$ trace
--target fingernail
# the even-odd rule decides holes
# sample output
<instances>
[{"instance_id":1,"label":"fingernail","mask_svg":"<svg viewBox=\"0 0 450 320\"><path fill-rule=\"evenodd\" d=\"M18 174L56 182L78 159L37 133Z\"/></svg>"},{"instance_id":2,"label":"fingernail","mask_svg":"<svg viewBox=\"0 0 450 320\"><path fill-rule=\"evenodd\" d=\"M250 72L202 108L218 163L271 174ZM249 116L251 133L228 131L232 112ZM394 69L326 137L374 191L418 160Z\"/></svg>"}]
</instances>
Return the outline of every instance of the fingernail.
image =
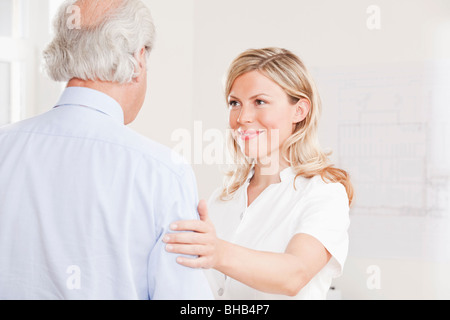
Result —
<instances>
[{"instance_id":1,"label":"fingernail","mask_svg":"<svg viewBox=\"0 0 450 320\"><path fill-rule=\"evenodd\" d=\"M167 251L172 251L173 250L173 246L171 245L167 245L166 248Z\"/></svg>"},{"instance_id":2,"label":"fingernail","mask_svg":"<svg viewBox=\"0 0 450 320\"><path fill-rule=\"evenodd\" d=\"M163 242L169 242L170 240L170 236L166 235L165 237L164 235Z\"/></svg>"},{"instance_id":3,"label":"fingernail","mask_svg":"<svg viewBox=\"0 0 450 320\"><path fill-rule=\"evenodd\" d=\"M173 224L170 226L171 230L177 230L178 226L177 224Z\"/></svg>"}]
</instances>

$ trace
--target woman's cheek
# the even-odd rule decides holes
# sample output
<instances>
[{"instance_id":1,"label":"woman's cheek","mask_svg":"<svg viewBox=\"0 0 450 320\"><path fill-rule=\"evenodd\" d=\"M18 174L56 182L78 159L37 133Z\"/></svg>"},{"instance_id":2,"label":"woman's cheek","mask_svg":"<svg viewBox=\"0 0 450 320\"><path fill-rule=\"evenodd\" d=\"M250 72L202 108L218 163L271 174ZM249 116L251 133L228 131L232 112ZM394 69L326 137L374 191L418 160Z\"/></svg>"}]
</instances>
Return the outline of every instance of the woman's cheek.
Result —
<instances>
[{"instance_id":1,"label":"woman's cheek","mask_svg":"<svg viewBox=\"0 0 450 320\"><path fill-rule=\"evenodd\" d=\"M237 122L238 116L237 112L231 111L229 117L229 125L232 130L237 130L239 127L238 120Z\"/></svg>"}]
</instances>

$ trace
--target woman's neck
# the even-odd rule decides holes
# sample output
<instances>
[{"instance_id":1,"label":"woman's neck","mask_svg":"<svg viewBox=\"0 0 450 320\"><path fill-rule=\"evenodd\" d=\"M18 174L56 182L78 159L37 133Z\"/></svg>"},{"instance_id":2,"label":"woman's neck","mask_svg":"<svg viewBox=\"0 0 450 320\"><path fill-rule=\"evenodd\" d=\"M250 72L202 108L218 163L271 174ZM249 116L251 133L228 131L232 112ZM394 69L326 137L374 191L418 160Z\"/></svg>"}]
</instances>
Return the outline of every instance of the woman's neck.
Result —
<instances>
[{"instance_id":1,"label":"woman's neck","mask_svg":"<svg viewBox=\"0 0 450 320\"><path fill-rule=\"evenodd\" d=\"M251 181L252 186L258 186L264 188L272 184L279 183L281 182L280 173L282 171L290 166L288 162L284 159L279 159L279 156L275 160L269 159L272 161L265 161L263 162L259 161L255 166L255 172Z\"/></svg>"},{"instance_id":2,"label":"woman's neck","mask_svg":"<svg viewBox=\"0 0 450 320\"><path fill-rule=\"evenodd\" d=\"M247 189L247 206L250 206L255 199L268 187L273 184L277 184L281 182L280 172L290 166L283 158L284 161L270 161L258 162L255 166L255 171L253 176Z\"/></svg>"}]
</instances>

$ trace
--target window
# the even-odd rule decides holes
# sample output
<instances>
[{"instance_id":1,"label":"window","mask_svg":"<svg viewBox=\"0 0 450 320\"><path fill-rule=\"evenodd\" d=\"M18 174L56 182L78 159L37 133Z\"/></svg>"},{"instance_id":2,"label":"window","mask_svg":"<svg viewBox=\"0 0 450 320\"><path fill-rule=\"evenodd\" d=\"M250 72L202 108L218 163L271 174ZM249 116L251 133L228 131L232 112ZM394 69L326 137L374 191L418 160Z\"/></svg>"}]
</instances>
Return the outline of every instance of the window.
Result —
<instances>
[{"instance_id":1,"label":"window","mask_svg":"<svg viewBox=\"0 0 450 320\"><path fill-rule=\"evenodd\" d=\"M13 0L2 0L0 3L0 37L11 37L12 35L12 24L13 26L12 20L13 4Z\"/></svg>"},{"instance_id":2,"label":"window","mask_svg":"<svg viewBox=\"0 0 450 320\"><path fill-rule=\"evenodd\" d=\"M54 82L41 72L42 52L51 39L51 33L49 29L57 9L64 0L0 0L0 126L25 119L49 110L55 104L63 88L63 84Z\"/></svg>"},{"instance_id":3,"label":"window","mask_svg":"<svg viewBox=\"0 0 450 320\"><path fill-rule=\"evenodd\" d=\"M7 124L11 118L9 105L11 105L10 92L10 81L11 75L10 64L4 62L0 62L0 126Z\"/></svg>"},{"instance_id":4,"label":"window","mask_svg":"<svg viewBox=\"0 0 450 320\"><path fill-rule=\"evenodd\" d=\"M0 125L3 125L21 120L24 114L24 101L25 65L29 59L26 55L26 51L27 45L24 39L27 35L28 25L27 12L29 0L2 0L0 3L0 102Z\"/></svg>"}]
</instances>

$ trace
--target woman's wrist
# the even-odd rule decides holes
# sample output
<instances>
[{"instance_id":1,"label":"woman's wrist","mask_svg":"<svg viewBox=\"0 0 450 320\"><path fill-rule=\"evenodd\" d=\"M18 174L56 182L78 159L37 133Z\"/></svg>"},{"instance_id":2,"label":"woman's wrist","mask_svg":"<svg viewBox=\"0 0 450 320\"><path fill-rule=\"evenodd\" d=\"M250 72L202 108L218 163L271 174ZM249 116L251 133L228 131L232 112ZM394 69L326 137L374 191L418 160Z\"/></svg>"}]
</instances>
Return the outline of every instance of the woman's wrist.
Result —
<instances>
[{"instance_id":1,"label":"woman's wrist","mask_svg":"<svg viewBox=\"0 0 450 320\"><path fill-rule=\"evenodd\" d=\"M226 264L229 259L226 258L228 249L229 248L229 244L227 241L220 239L219 238L217 243L216 250L216 260L214 265L213 268L219 271L224 270L222 269L226 268Z\"/></svg>"}]
</instances>

